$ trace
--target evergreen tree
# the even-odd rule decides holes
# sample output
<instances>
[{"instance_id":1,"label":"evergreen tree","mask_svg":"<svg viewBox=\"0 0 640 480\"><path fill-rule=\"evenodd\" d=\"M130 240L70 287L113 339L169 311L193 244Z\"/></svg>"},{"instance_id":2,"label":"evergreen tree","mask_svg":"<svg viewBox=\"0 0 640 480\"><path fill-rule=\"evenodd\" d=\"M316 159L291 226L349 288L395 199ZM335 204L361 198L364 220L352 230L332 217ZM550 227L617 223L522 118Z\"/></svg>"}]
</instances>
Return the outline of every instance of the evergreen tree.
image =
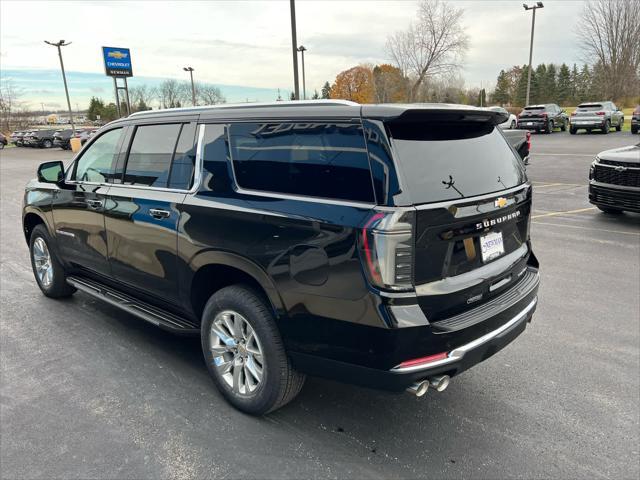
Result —
<instances>
[{"instance_id":1,"label":"evergreen tree","mask_svg":"<svg viewBox=\"0 0 640 480\"><path fill-rule=\"evenodd\" d=\"M496 87L493 94L493 102L498 104L502 106L503 105L507 104L511 101L509 92L510 88L510 83L506 73L504 70L501 70L497 78Z\"/></svg>"},{"instance_id":2,"label":"evergreen tree","mask_svg":"<svg viewBox=\"0 0 640 480\"><path fill-rule=\"evenodd\" d=\"M578 103L587 102L591 93L591 72L588 65L584 64L580 72L578 80L577 93L577 99Z\"/></svg>"},{"instance_id":3,"label":"evergreen tree","mask_svg":"<svg viewBox=\"0 0 640 480\"><path fill-rule=\"evenodd\" d=\"M292 101L296 100L295 93L293 92L291 92L290 96L290 100Z\"/></svg>"},{"instance_id":4,"label":"evergreen tree","mask_svg":"<svg viewBox=\"0 0 640 480\"><path fill-rule=\"evenodd\" d=\"M90 101L87 116L88 119L94 121L96 120L98 115L102 117L105 107L104 103L100 98L92 97Z\"/></svg>"},{"instance_id":5,"label":"evergreen tree","mask_svg":"<svg viewBox=\"0 0 640 480\"><path fill-rule=\"evenodd\" d=\"M547 67L545 76L542 85L543 90L544 91L540 92L544 102L549 103L557 103L557 69L555 65L551 63Z\"/></svg>"},{"instance_id":6,"label":"evergreen tree","mask_svg":"<svg viewBox=\"0 0 640 480\"><path fill-rule=\"evenodd\" d=\"M331 86L329 82L327 80L323 86L321 90L321 98L324 99L329 99L331 94Z\"/></svg>"},{"instance_id":7,"label":"evergreen tree","mask_svg":"<svg viewBox=\"0 0 640 480\"><path fill-rule=\"evenodd\" d=\"M556 95L557 103L562 106L566 106L571 104L572 94L571 77L571 73L568 66L564 63L560 67L558 74L557 87Z\"/></svg>"},{"instance_id":8,"label":"evergreen tree","mask_svg":"<svg viewBox=\"0 0 640 480\"><path fill-rule=\"evenodd\" d=\"M486 90L483 88L479 91L477 99L476 106L481 106L486 107Z\"/></svg>"},{"instance_id":9,"label":"evergreen tree","mask_svg":"<svg viewBox=\"0 0 640 480\"><path fill-rule=\"evenodd\" d=\"M517 82L516 93L516 97L514 101L515 105L525 107L528 76L528 66L525 65L521 70L519 78ZM532 84L534 80L534 75L532 73ZM530 103L533 103L530 99Z\"/></svg>"},{"instance_id":10,"label":"evergreen tree","mask_svg":"<svg viewBox=\"0 0 640 480\"><path fill-rule=\"evenodd\" d=\"M572 105L576 105L580 103L579 96L579 92L580 74L577 66L574 62L571 72L571 95L570 97Z\"/></svg>"},{"instance_id":11,"label":"evergreen tree","mask_svg":"<svg viewBox=\"0 0 640 480\"><path fill-rule=\"evenodd\" d=\"M544 91L546 82L547 66L544 64L539 64L532 72L531 87L529 104L535 104L544 103L546 100L545 93Z\"/></svg>"},{"instance_id":12,"label":"evergreen tree","mask_svg":"<svg viewBox=\"0 0 640 480\"><path fill-rule=\"evenodd\" d=\"M314 91L314 93L312 97L313 100L316 100L320 98L320 96L316 88Z\"/></svg>"}]
</instances>

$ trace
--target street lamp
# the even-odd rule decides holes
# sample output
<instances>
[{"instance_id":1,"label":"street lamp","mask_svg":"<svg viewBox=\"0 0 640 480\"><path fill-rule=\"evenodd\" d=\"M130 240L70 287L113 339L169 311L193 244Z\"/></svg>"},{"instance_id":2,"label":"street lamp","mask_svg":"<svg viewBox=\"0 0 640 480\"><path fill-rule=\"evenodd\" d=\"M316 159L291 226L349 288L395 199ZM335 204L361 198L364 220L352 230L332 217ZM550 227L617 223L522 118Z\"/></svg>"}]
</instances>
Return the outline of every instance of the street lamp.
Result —
<instances>
[{"instance_id":1,"label":"street lamp","mask_svg":"<svg viewBox=\"0 0 640 480\"><path fill-rule=\"evenodd\" d=\"M305 71L304 52L308 49L302 45L298 47L297 51L301 52L302 58L302 73L303 93L303 99L307 100L306 99L306 90L305 75Z\"/></svg>"},{"instance_id":2,"label":"street lamp","mask_svg":"<svg viewBox=\"0 0 640 480\"><path fill-rule=\"evenodd\" d=\"M193 73L194 69L193 68L189 66L190 67L183 67L183 70L189 72L191 81L192 98L192 102L193 106L196 106L196 96L194 82L193 77Z\"/></svg>"},{"instance_id":3,"label":"street lamp","mask_svg":"<svg viewBox=\"0 0 640 480\"><path fill-rule=\"evenodd\" d=\"M534 5L530 6L526 4L523 4L525 11L533 10L532 17L531 35L530 44L529 62L528 73L527 88L525 106L529 104L530 94L531 79L532 59L532 54L534 34L536 9L540 8L544 8L543 2L539 1Z\"/></svg>"},{"instance_id":4,"label":"street lamp","mask_svg":"<svg viewBox=\"0 0 640 480\"><path fill-rule=\"evenodd\" d=\"M291 31L292 35L292 44L293 62L294 84L294 94L295 100L300 100L299 89L298 73L297 52L296 24L295 9L295 0L290 0Z\"/></svg>"},{"instance_id":5,"label":"street lamp","mask_svg":"<svg viewBox=\"0 0 640 480\"><path fill-rule=\"evenodd\" d=\"M61 68L64 85L66 97L72 130L73 134L75 134L75 127L73 117L67 85L66 78L62 56L61 51L61 47L66 46L71 44L71 42L65 43L64 39L59 41L60 42L55 43L47 41L44 41L46 44L57 47L58 51Z\"/></svg>"}]
</instances>

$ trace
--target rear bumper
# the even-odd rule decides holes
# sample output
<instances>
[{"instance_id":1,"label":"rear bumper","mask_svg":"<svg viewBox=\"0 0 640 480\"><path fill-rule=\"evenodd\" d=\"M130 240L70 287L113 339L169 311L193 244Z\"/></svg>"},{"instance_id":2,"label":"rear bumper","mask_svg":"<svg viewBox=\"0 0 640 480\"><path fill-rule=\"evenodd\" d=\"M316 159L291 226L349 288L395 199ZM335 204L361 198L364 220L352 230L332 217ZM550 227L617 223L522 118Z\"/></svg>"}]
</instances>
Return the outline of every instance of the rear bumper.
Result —
<instances>
[{"instance_id":1,"label":"rear bumper","mask_svg":"<svg viewBox=\"0 0 640 480\"><path fill-rule=\"evenodd\" d=\"M577 129L592 128L597 128L595 129L601 128L605 126L605 121L608 119L602 118L597 119L573 120L570 121L570 127Z\"/></svg>"},{"instance_id":2,"label":"rear bumper","mask_svg":"<svg viewBox=\"0 0 640 480\"><path fill-rule=\"evenodd\" d=\"M401 391L417 381L433 376L444 374L455 376L485 360L505 347L523 332L531 320L537 306L538 276L536 269L536 282L518 301L507 308L496 306L494 315L485 321L451 333L436 333L435 325L388 330L385 338L388 351L394 350L399 353L402 361L446 351L446 358L429 363L402 367L397 360L390 366L373 365L375 357L365 364L358 364L301 352L289 352L295 368L310 375L323 377L372 388L393 391ZM374 343L366 344L374 338L363 329L359 344L365 348L369 347L370 351L376 350Z\"/></svg>"},{"instance_id":3,"label":"rear bumper","mask_svg":"<svg viewBox=\"0 0 640 480\"><path fill-rule=\"evenodd\" d=\"M613 208L628 211L640 213L640 189L636 188L627 188L619 186L603 186L603 184L591 181L589 187L589 202L598 206Z\"/></svg>"},{"instance_id":4,"label":"rear bumper","mask_svg":"<svg viewBox=\"0 0 640 480\"><path fill-rule=\"evenodd\" d=\"M518 120L517 125L517 129L534 130L545 129L547 126L547 121L538 119L534 119L530 120L525 119L523 120Z\"/></svg>"}]
</instances>

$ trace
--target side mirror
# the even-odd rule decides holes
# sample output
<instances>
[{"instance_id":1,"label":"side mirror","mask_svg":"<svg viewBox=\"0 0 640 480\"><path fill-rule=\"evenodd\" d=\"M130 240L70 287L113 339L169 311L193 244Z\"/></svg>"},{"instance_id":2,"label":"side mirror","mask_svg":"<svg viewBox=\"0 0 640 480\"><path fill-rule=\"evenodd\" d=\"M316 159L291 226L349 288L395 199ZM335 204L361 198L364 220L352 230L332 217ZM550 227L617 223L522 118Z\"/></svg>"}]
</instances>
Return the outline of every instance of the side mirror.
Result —
<instances>
[{"instance_id":1,"label":"side mirror","mask_svg":"<svg viewBox=\"0 0 640 480\"><path fill-rule=\"evenodd\" d=\"M43 163L38 167L37 174L38 181L46 183L51 183L58 184L62 182L64 178L64 167L63 162L59 161L52 161Z\"/></svg>"}]
</instances>

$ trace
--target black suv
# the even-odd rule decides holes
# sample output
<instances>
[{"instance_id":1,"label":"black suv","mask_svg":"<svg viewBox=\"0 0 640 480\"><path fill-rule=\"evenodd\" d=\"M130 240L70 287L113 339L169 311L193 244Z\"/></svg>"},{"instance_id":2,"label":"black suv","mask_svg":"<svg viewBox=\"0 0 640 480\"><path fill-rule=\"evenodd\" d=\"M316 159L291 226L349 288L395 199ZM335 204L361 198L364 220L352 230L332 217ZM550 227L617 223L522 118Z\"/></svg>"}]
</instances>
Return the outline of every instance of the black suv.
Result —
<instances>
[{"instance_id":1,"label":"black suv","mask_svg":"<svg viewBox=\"0 0 640 480\"><path fill-rule=\"evenodd\" d=\"M522 162L496 126L505 121L504 114L463 106L360 105L340 100L197 108L137 113L101 128L64 171L61 162L44 163L26 189L22 219L36 280L44 294L55 299L81 290L169 331L200 335L206 364L218 388L235 407L260 415L284 405L301 390L306 373L393 391L408 390L417 395L446 388L451 378L494 354L523 332L536 307L539 275L530 240L531 188Z\"/></svg>"},{"instance_id":2,"label":"black suv","mask_svg":"<svg viewBox=\"0 0 640 480\"><path fill-rule=\"evenodd\" d=\"M70 141L74 133L72 129L62 129L56 131L53 136L53 145L62 149L67 150L71 149Z\"/></svg>"},{"instance_id":3,"label":"black suv","mask_svg":"<svg viewBox=\"0 0 640 480\"><path fill-rule=\"evenodd\" d=\"M631 122L631 133L633 134L637 134L640 130L640 105L639 106L638 104L632 113Z\"/></svg>"},{"instance_id":4,"label":"black suv","mask_svg":"<svg viewBox=\"0 0 640 480\"><path fill-rule=\"evenodd\" d=\"M552 133L555 128L560 128L562 132L567 130L568 122L565 111L555 104L545 104L541 105L533 105L524 107L523 111L518 115L517 122L517 129L535 130L537 132L543 131L546 133Z\"/></svg>"},{"instance_id":5,"label":"black suv","mask_svg":"<svg viewBox=\"0 0 640 480\"><path fill-rule=\"evenodd\" d=\"M54 143L54 135L57 130L51 129L44 130L35 130L28 133L24 136L23 141L23 145L26 146L41 148L49 148L53 147Z\"/></svg>"},{"instance_id":6,"label":"black suv","mask_svg":"<svg viewBox=\"0 0 640 480\"><path fill-rule=\"evenodd\" d=\"M605 213L620 213L624 211L640 212L640 144L634 146L630 146L609 150L599 153L590 168L589 177L589 201Z\"/></svg>"}]
</instances>

